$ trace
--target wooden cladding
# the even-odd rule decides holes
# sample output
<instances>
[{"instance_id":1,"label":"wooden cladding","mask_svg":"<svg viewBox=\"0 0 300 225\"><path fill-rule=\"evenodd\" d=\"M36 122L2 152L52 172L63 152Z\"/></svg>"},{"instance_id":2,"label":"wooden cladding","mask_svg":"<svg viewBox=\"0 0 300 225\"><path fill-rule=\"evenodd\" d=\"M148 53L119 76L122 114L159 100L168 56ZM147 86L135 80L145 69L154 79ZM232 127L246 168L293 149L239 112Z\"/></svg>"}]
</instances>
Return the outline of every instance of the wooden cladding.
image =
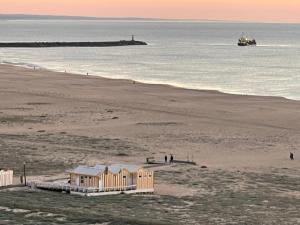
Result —
<instances>
[{"instance_id":1,"label":"wooden cladding","mask_svg":"<svg viewBox=\"0 0 300 225\"><path fill-rule=\"evenodd\" d=\"M99 188L100 192L101 191L124 190L130 188L138 190L141 189L154 189L154 175L153 171L149 171L141 168L134 172L130 172L126 169L122 169L119 173L113 173L110 171L106 171L96 176L91 176L82 174L78 174L70 173L70 181L71 185L85 187L94 187Z\"/></svg>"},{"instance_id":2,"label":"wooden cladding","mask_svg":"<svg viewBox=\"0 0 300 225\"><path fill-rule=\"evenodd\" d=\"M4 186L8 186L13 184L13 171L9 170L5 171L4 170L0 170L0 187Z\"/></svg>"},{"instance_id":3,"label":"wooden cladding","mask_svg":"<svg viewBox=\"0 0 300 225\"><path fill-rule=\"evenodd\" d=\"M72 174L71 173L70 178L71 185L85 187L98 187L99 185L99 177L95 176L91 176L76 174Z\"/></svg>"},{"instance_id":4,"label":"wooden cladding","mask_svg":"<svg viewBox=\"0 0 300 225\"><path fill-rule=\"evenodd\" d=\"M154 187L154 175L153 171L143 170L145 169L139 169L137 175L137 189L153 189Z\"/></svg>"},{"instance_id":5,"label":"wooden cladding","mask_svg":"<svg viewBox=\"0 0 300 225\"><path fill-rule=\"evenodd\" d=\"M120 188L135 185L137 185L132 182L131 182L133 177L136 176L135 173L130 173L128 170L124 169L119 172L120 173L115 174L109 171L108 170L107 174L103 173L101 176L101 180L103 181L103 188Z\"/></svg>"}]
</instances>

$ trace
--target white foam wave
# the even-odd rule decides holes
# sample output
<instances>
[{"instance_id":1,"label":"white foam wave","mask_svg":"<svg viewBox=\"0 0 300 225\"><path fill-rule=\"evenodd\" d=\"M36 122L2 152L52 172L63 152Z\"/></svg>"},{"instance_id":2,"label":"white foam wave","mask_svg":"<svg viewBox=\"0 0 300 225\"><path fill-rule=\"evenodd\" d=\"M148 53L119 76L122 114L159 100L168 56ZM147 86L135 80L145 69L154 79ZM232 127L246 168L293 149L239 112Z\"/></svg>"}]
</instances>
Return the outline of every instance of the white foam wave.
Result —
<instances>
[{"instance_id":1,"label":"white foam wave","mask_svg":"<svg viewBox=\"0 0 300 225\"><path fill-rule=\"evenodd\" d=\"M278 47L287 48L296 47L300 47L300 46L289 45L285 44L258 44L257 47Z\"/></svg>"},{"instance_id":2,"label":"white foam wave","mask_svg":"<svg viewBox=\"0 0 300 225\"><path fill-rule=\"evenodd\" d=\"M44 68L36 64L23 62L12 61L2 60L1 59L0 64L4 64L16 66L27 68L34 69L32 68L40 69L44 69Z\"/></svg>"}]
</instances>

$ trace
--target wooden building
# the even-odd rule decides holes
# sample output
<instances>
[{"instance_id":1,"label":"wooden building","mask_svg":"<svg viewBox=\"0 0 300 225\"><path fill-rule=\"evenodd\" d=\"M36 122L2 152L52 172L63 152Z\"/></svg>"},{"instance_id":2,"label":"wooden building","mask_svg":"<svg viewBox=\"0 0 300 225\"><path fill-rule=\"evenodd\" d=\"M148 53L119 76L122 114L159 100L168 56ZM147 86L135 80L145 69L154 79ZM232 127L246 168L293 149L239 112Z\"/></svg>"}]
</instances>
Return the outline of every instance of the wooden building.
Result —
<instances>
[{"instance_id":1,"label":"wooden building","mask_svg":"<svg viewBox=\"0 0 300 225\"><path fill-rule=\"evenodd\" d=\"M12 185L13 183L13 171L11 170L1 170L0 168L0 187Z\"/></svg>"},{"instance_id":2,"label":"wooden building","mask_svg":"<svg viewBox=\"0 0 300 225\"><path fill-rule=\"evenodd\" d=\"M92 167L84 166L80 166L70 172L70 185L79 187L96 189L99 192L127 191L146 192L154 192L154 173L142 167L134 165L113 164L111 165L97 165Z\"/></svg>"}]
</instances>

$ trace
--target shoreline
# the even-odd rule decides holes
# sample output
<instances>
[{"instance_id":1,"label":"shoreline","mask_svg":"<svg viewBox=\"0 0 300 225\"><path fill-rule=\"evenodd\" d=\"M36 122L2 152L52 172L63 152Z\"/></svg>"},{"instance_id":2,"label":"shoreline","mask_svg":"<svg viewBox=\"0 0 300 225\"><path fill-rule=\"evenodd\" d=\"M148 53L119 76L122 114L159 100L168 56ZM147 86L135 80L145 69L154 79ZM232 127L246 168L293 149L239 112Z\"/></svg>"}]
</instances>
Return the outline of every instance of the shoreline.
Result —
<instances>
[{"instance_id":1,"label":"shoreline","mask_svg":"<svg viewBox=\"0 0 300 225\"><path fill-rule=\"evenodd\" d=\"M282 96L263 95L249 94L236 93L232 92L227 92L219 90L211 89L202 89L192 88L181 86L179 84L161 83L142 81L132 79L120 78L112 78L99 75L88 74L88 75L82 73L72 72L65 71L67 72L65 72L53 69L42 67L38 65L32 64L20 65L12 63L2 62L1 61L0 65L16 67L27 69L29 70L46 71L63 74L80 76L87 77L85 76L93 77L101 79L116 80L122 80L130 82L134 82L143 84L148 85L159 85L163 86L176 88L184 90L194 91L205 92L216 92L221 94L239 96L251 97L272 98L276 98L283 99L289 101L294 101L299 102L300 100L289 98ZM35 67L36 69L33 68Z\"/></svg>"}]
</instances>

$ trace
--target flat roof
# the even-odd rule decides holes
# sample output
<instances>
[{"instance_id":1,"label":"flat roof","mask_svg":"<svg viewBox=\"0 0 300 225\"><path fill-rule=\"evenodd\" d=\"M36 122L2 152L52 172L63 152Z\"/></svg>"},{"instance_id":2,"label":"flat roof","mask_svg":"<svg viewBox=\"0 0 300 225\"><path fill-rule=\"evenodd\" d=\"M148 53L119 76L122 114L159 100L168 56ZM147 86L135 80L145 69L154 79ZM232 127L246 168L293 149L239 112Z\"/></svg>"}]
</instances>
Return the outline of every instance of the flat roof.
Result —
<instances>
[{"instance_id":1,"label":"flat roof","mask_svg":"<svg viewBox=\"0 0 300 225\"><path fill-rule=\"evenodd\" d=\"M141 167L137 165L123 164L115 164L107 165L99 164L91 167L89 166L79 166L73 170L70 171L70 173L80 174L85 175L96 176L103 173L104 172L106 167L108 167L108 171L112 172L113 173L118 173L123 169L127 169L130 173L134 172L138 172L136 171L141 168Z\"/></svg>"},{"instance_id":2,"label":"flat roof","mask_svg":"<svg viewBox=\"0 0 300 225\"><path fill-rule=\"evenodd\" d=\"M14 170L2 169L0 167L0 172L12 172Z\"/></svg>"}]
</instances>

